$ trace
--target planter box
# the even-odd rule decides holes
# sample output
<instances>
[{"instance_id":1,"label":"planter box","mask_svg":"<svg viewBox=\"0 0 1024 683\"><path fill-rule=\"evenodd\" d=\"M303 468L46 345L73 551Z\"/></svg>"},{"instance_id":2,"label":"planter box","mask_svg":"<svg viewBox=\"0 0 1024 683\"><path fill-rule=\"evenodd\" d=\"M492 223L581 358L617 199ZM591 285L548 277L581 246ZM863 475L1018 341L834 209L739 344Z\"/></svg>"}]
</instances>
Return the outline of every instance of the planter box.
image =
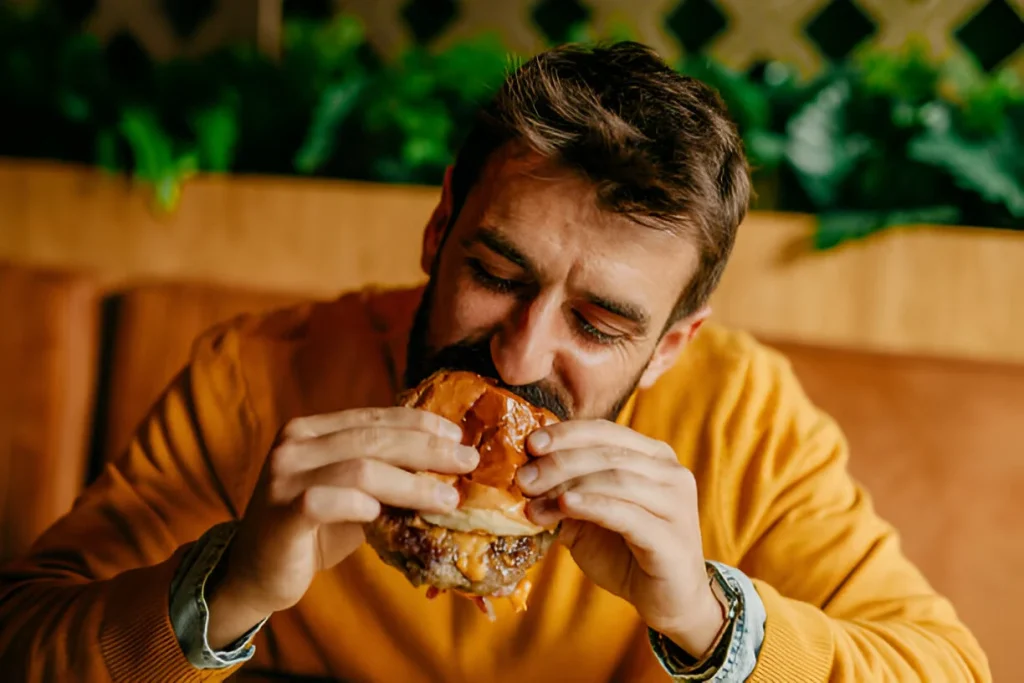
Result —
<instances>
[{"instance_id":1,"label":"planter box","mask_svg":"<svg viewBox=\"0 0 1024 683\"><path fill-rule=\"evenodd\" d=\"M151 210L148 194L126 180L91 169L44 162L0 159L0 260L94 271L113 290L130 281L174 279L325 296L366 283L409 284L423 279L418 263L421 229L436 201L437 189L309 179L258 177L199 177L187 183L180 205L173 214L161 216ZM814 224L813 216L754 211L742 227L733 258L714 301L716 318L766 337L816 344L919 355L1024 362L1024 233L945 227L893 231L825 253L811 253L805 246Z\"/></svg>"}]
</instances>

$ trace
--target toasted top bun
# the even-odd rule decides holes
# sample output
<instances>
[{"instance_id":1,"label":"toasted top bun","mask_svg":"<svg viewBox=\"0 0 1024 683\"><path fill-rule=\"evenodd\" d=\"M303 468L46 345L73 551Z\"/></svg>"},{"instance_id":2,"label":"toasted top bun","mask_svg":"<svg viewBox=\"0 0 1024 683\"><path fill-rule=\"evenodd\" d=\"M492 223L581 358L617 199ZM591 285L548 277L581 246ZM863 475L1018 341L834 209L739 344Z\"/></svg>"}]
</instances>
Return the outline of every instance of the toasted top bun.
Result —
<instances>
[{"instance_id":1,"label":"toasted top bun","mask_svg":"<svg viewBox=\"0 0 1024 683\"><path fill-rule=\"evenodd\" d=\"M460 504L449 514L421 514L421 518L428 523L459 531L492 534L496 536L528 536L540 533L546 529L532 523L525 515L526 498L515 482L516 470L530 459L525 446L526 437L536 429L559 421L551 411L535 406L518 396L500 387L492 380L465 371L438 371L399 398L400 404L433 412L461 426L463 430L463 444L475 447L480 453L480 465L472 472L464 476L433 474L438 478L454 485L460 493Z\"/></svg>"}]
</instances>

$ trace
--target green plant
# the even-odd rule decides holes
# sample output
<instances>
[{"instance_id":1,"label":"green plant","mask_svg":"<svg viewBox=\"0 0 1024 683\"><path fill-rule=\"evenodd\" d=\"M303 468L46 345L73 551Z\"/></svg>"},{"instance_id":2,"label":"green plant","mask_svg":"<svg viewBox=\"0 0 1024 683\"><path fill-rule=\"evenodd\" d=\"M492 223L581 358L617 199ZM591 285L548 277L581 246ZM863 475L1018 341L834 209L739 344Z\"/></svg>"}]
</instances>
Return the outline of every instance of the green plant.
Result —
<instances>
[{"instance_id":1,"label":"green plant","mask_svg":"<svg viewBox=\"0 0 1024 683\"><path fill-rule=\"evenodd\" d=\"M901 52L866 51L850 62L830 69L808 83L799 83L783 65L768 64L761 79L750 78L699 58L685 61L681 69L717 87L739 124L756 172L778 174L779 209L813 212L820 217L815 245L824 249L889 227L928 223L1024 228L1024 90L1011 71L988 75L965 56L940 64L928 59L924 48L914 42Z\"/></svg>"},{"instance_id":2,"label":"green plant","mask_svg":"<svg viewBox=\"0 0 1024 683\"><path fill-rule=\"evenodd\" d=\"M437 52L415 47L393 61L376 57L356 19L343 14L330 22L292 22L285 26L281 57L276 61L248 46L229 47L197 59L154 63L127 37L103 44L70 28L46 1L30 11L0 4L0 93L10 134L0 138L0 154L93 163L112 171L127 171L152 189L157 207L172 210L184 180L196 172L298 174L405 183L439 183L480 103L494 92L513 59L494 36L484 36ZM918 44L899 52L868 51L805 82L787 65L771 62L757 76L739 73L701 56L688 56L678 68L718 89L738 123L757 179L770 179L775 195L770 208L817 213L820 219L815 243L822 249L893 226L935 222L1024 229L1024 89L1010 71L987 74L965 57L936 64ZM571 33L572 40L592 41L588 26L579 25ZM629 39L629 32L619 26L603 39Z\"/></svg>"}]
</instances>

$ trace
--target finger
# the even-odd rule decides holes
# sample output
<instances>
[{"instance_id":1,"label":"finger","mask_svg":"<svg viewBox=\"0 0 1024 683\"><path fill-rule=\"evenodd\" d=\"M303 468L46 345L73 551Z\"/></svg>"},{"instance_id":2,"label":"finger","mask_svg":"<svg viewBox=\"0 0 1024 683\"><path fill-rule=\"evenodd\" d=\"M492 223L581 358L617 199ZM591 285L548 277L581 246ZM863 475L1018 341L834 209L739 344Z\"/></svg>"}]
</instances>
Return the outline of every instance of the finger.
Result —
<instances>
[{"instance_id":1,"label":"finger","mask_svg":"<svg viewBox=\"0 0 1024 683\"><path fill-rule=\"evenodd\" d=\"M627 470L656 480L668 476L670 468L678 466L635 452L612 446L560 450L534 459L517 470L517 484L526 495L538 497L573 479L606 470Z\"/></svg>"},{"instance_id":2,"label":"finger","mask_svg":"<svg viewBox=\"0 0 1024 683\"><path fill-rule=\"evenodd\" d=\"M332 464L303 474L299 479L299 491L322 487L359 490L382 504L400 508L436 512L448 512L455 508L459 501L459 495L454 487L428 475L411 473L384 462L368 459L361 459Z\"/></svg>"},{"instance_id":3,"label":"finger","mask_svg":"<svg viewBox=\"0 0 1024 683\"><path fill-rule=\"evenodd\" d=\"M536 523L544 525L551 523L545 516L545 512L551 510L551 506L545 503L570 491L579 494L595 494L632 502L652 514L666 521L671 521L674 513L681 507L677 495L672 495L675 490L662 480L655 479L626 470L616 469L597 472L570 480L556 487L542 498L534 499L528 506L528 513Z\"/></svg>"},{"instance_id":4,"label":"finger","mask_svg":"<svg viewBox=\"0 0 1024 683\"><path fill-rule=\"evenodd\" d=\"M664 527L664 522L634 503L603 495L566 492L559 499L561 509L566 518L589 522L608 530L620 534L629 544L646 551L652 552L659 546L658 531ZM665 539L659 542L665 546Z\"/></svg>"},{"instance_id":5,"label":"finger","mask_svg":"<svg viewBox=\"0 0 1024 683\"><path fill-rule=\"evenodd\" d=\"M530 434L527 441L531 453L539 456L562 450L600 446L616 446L661 459L677 460L676 454L667 444L645 436L627 427L605 420L572 420L554 424L537 430Z\"/></svg>"},{"instance_id":6,"label":"finger","mask_svg":"<svg viewBox=\"0 0 1024 683\"><path fill-rule=\"evenodd\" d=\"M380 503L366 493L353 488L341 488L329 486L315 486L305 491L296 501L296 506L304 518L316 524L329 524L339 522L355 522L362 523L374 520L380 513Z\"/></svg>"},{"instance_id":7,"label":"finger","mask_svg":"<svg viewBox=\"0 0 1024 683\"><path fill-rule=\"evenodd\" d=\"M287 474L315 469L331 463L352 459L373 458L414 471L431 471L445 473L465 473L473 470L479 462L479 453L473 448L443 437L417 430L374 426L359 427L333 432L308 440L287 442L275 449L275 456L282 460L279 473Z\"/></svg>"},{"instance_id":8,"label":"finger","mask_svg":"<svg viewBox=\"0 0 1024 683\"><path fill-rule=\"evenodd\" d=\"M397 406L392 407L353 409L331 413L300 417L289 421L281 431L282 440L291 439L309 439L335 432L358 427L388 427L422 431L455 441L462 441L462 427L434 413L407 407Z\"/></svg>"}]
</instances>

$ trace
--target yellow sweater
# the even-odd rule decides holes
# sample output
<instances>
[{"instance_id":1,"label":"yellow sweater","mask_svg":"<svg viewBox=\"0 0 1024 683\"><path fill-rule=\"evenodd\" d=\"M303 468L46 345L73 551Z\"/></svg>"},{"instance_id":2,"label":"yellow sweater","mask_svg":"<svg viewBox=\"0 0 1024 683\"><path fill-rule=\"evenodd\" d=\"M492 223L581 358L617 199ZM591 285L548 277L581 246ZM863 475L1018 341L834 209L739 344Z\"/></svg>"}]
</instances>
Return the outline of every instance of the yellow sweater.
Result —
<instances>
[{"instance_id":1,"label":"yellow sweater","mask_svg":"<svg viewBox=\"0 0 1024 683\"><path fill-rule=\"evenodd\" d=\"M196 343L191 362L141 424L129 449L34 546L31 556L5 569L0 578L0 678L7 680L108 680L127 681L220 680L235 672L241 680L268 680L266 672L328 676L351 681L659 681L668 679L649 649L645 628L629 605L590 584L560 547L530 573L535 586L528 612L517 615L500 603L497 623L490 623L470 602L445 595L431 601L364 547L335 569L319 575L303 600L292 610L275 614L255 639L256 655L240 669L192 671L177 644L168 616L168 589L184 547L215 524L241 515L278 426L293 416L391 403L403 368L406 337L420 290L353 293L331 303L310 305L218 326ZM633 397L620 419L634 429L670 444L698 481L705 557L738 567L753 579L767 611L765 638L753 682L990 680L985 657L952 608L902 555L893 529L876 516L865 493L847 475L845 445L838 428L808 402L784 360L746 336L708 326L656 386Z\"/></svg>"}]
</instances>

